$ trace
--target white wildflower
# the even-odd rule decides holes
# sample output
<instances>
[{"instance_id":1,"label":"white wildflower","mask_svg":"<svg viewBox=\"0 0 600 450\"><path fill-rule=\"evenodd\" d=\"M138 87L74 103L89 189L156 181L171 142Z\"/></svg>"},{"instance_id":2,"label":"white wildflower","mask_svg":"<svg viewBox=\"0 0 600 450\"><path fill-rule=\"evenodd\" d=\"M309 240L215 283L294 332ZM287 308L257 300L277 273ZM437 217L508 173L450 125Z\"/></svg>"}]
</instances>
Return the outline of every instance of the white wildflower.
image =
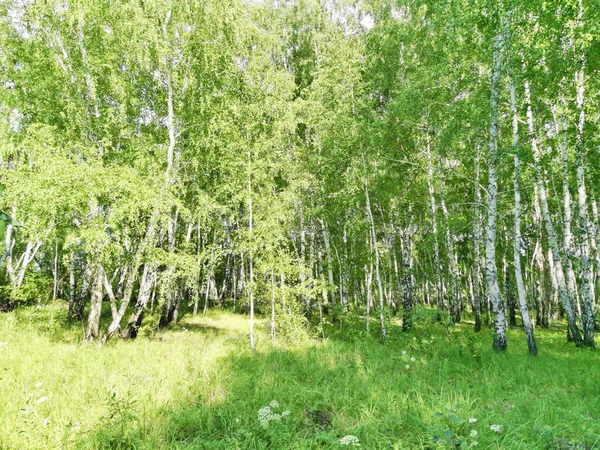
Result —
<instances>
[{"instance_id":1,"label":"white wildflower","mask_svg":"<svg viewBox=\"0 0 600 450\"><path fill-rule=\"evenodd\" d=\"M274 400L269 403L269 405L265 406L258 411L258 418L259 422L263 427L268 428L269 422L274 421L279 422L284 417L290 414L290 411L286 410L281 414L275 412L274 409L279 407L279 403L275 400Z\"/></svg>"},{"instance_id":2,"label":"white wildflower","mask_svg":"<svg viewBox=\"0 0 600 450\"><path fill-rule=\"evenodd\" d=\"M473 438L477 437L478 433L476 430L471 430L470 433L470 437L474 437Z\"/></svg>"},{"instance_id":3,"label":"white wildflower","mask_svg":"<svg viewBox=\"0 0 600 450\"><path fill-rule=\"evenodd\" d=\"M402 353L402 355L406 355L407 353L408 352L404 350L400 353Z\"/></svg>"},{"instance_id":4,"label":"white wildflower","mask_svg":"<svg viewBox=\"0 0 600 450\"><path fill-rule=\"evenodd\" d=\"M40 388L44 385L43 384L42 382L37 382L35 385L35 387L39 389Z\"/></svg>"},{"instance_id":5,"label":"white wildflower","mask_svg":"<svg viewBox=\"0 0 600 450\"><path fill-rule=\"evenodd\" d=\"M415 362L416 360L416 358L414 357L412 357L410 358L411 362Z\"/></svg>"},{"instance_id":6,"label":"white wildflower","mask_svg":"<svg viewBox=\"0 0 600 450\"><path fill-rule=\"evenodd\" d=\"M43 403L47 401L48 401L49 398L46 396L44 396L40 398L34 403L39 404Z\"/></svg>"},{"instance_id":7,"label":"white wildflower","mask_svg":"<svg viewBox=\"0 0 600 450\"><path fill-rule=\"evenodd\" d=\"M282 412L281 415L283 417L284 417L290 414L290 411L288 410L286 410Z\"/></svg>"},{"instance_id":8,"label":"white wildflower","mask_svg":"<svg viewBox=\"0 0 600 450\"><path fill-rule=\"evenodd\" d=\"M341 445L358 447L360 446L359 439L355 436L351 435L347 435L340 440Z\"/></svg>"},{"instance_id":9,"label":"white wildflower","mask_svg":"<svg viewBox=\"0 0 600 450\"><path fill-rule=\"evenodd\" d=\"M469 417L468 422L472 424L477 422L479 420L475 418L470 418Z\"/></svg>"},{"instance_id":10,"label":"white wildflower","mask_svg":"<svg viewBox=\"0 0 600 450\"><path fill-rule=\"evenodd\" d=\"M490 425L490 429L493 431L497 432L501 432L503 427L502 425L496 425L492 424L494 425Z\"/></svg>"},{"instance_id":11,"label":"white wildflower","mask_svg":"<svg viewBox=\"0 0 600 450\"><path fill-rule=\"evenodd\" d=\"M405 367L406 369L410 369L410 365L407 364Z\"/></svg>"}]
</instances>

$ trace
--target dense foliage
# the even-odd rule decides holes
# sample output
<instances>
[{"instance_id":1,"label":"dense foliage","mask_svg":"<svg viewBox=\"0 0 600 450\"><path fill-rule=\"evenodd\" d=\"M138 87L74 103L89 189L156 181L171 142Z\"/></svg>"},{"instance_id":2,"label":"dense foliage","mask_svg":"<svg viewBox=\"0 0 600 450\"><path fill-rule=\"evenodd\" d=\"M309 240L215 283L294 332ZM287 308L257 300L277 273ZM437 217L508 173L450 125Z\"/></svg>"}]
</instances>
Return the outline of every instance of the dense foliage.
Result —
<instances>
[{"instance_id":1,"label":"dense foliage","mask_svg":"<svg viewBox=\"0 0 600 450\"><path fill-rule=\"evenodd\" d=\"M363 320L367 331L386 340L386 328L394 316L402 316L404 331L409 331L423 304L436 310L439 320L455 323L472 316L477 332L485 321L494 322L494 349L506 349L505 324L516 325L520 310L532 353L537 352L528 313L539 328L566 317L571 341L593 347L600 260L600 228L598 223L599 131L600 8L592 1L349 1L64 1L4 0L0 2L0 126L3 240L1 283L4 310L26 303L68 304L70 320L85 323L84 340L105 342L115 334L134 339L141 327L166 327L184 313L226 307L270 317L272 339L311 323L323 334L324 323ZM102 302L111 302L111 321L103 323Z\"/></svg>"}]
</instances>

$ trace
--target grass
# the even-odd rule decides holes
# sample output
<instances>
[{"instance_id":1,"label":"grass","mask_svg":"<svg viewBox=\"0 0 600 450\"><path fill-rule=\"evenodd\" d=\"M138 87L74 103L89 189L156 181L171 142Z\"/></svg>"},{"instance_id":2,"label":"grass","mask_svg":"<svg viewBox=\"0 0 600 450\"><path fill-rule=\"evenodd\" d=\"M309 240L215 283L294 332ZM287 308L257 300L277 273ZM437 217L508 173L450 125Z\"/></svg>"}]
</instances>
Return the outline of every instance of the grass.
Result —
<instances>
[{"instance_id":1,"label":"grass","mask_svg":"<svg viewBox=\"0 0 600 450\"><path fill-rule=\"evenodd\" d=\"M55 326L47 326L50 308L24 308L0 316L0 426L0 449L341 449L340 438L354 434L364 449L472 448L517 449L600 449L600 365L596 353L565 343L564 329L537 330L540 357L529 358L521 330L509 330L509 350L503 354L492 353L490 330L474 335L469 324L457 326L449 334L438 324L418 325L411 334L403 334L392 324L386 346L365 334L360 325L327 328L327 340L298 340L271 346L263 324L259 324L258 351L254 357L247 348L247 317L214 311L205 317L184 317L180 325L159 334L149 330L135 342L114 341L104 348L80 344L81 328L60 326L64 318L64 308L55 310ZM275 399L279 404L271 413L290 413L261 426L257 412ZM490 429L490 425L501 425L499 433Z\"/></svg>"}]
</instances>

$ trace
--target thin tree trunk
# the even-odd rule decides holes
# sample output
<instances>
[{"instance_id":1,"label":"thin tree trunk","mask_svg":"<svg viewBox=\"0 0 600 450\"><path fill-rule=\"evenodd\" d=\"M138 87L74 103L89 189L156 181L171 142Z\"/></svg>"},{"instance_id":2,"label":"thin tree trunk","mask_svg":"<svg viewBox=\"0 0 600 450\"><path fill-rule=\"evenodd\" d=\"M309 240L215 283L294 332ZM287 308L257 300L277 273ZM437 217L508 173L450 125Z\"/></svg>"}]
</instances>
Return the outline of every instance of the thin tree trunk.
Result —
<instances>
[{"instance_id":1,"label":"thin tree trunk","mask_svg":"<svg viewBox=\"0 0 600 450\"><path fill-rule=\"evenodd\" d=\"M195 290L194 296L193 315L196 316L198 312L199 301L200 299L201 281L200 270L199 275L197 281L197 287ZM198 223L197 243L197 247L196 249L197 253L197 257L196 259L198 267L201 267L201 260L200 256L201 250L201 244L202 240L201 235L201 230L200 223ZM233 310L235 313L236 282L235 284L236 279L235 270L234 268L234 287L233 285L234 293L234 301Z\"/></svg>"},{"instance_id":2,"label":"thin tree trunk","mask_svg":"<svg viewBox=\"0 0 600 450\"><path fill-rule=\"evenodd\" d=\"M580 249L581 271L583 302L583 312L582 319L584 336L583 345L594 348L594 326L595 318L592 279L591 274L591 265L588 222L588 212L587 195L585 181L587 159L583 133L584 133L585 117L584 105L585 93L585 56L581 62L581 70L576 73L577 105L579 112L579 119L577 123L576 157L577 175L578 206L580 241ZM583 26L582 22L583 8L580 0L579 7L578 25Z\"/></svg>"},{"instance_id":3,"label":"thin tree trunk","mask_svg":"<svg viewBox=\"0 0 600 450\"><path fill-rule=\"evenodd\" d=\"M35 242L29 241L27 242L25 251L17 261L16 267L13 267L12 262L12 248L14 248L14 241L11 243L10 252L7 259L7 272L11 281L11 285L13 289L19 289L23 283L27 268L33 260L42 244L42 240L36 240Z\"/></svg>"},{"instance_id":4,"label":"thin tree trunk","mask_svg":"<svg viewBox=\"0 0 600 450\"><path fill-rule=\"evenodd\" d=\"M206 315L208 310L208 305L209 297L210 287L212 276L211 270L213 269L208 268L207 273L207 278L206 282L205 295L203 311L203 315Z\"/></svg>"},{"instance_id":5,"label":"thin tree trunk","mask_svg":"<svg viewBox=\"0 0 600 450\"><path fill-rule=\"evenodd\" d=\"M53 264L53 285L52 308L52 312L50 320L50 325L52 325L54 320L55 304L57 298L58 284L58 238L55 238L55 252Z\"/></svg>"},{"instance_id":6,"label":"thin tree trunk","mask_svg":"<svg viewBox=\"0 0 600 450\"><path fill-rule=\"evenodd\" d=\"M402 234L402 242L401 246L402 250L403 272L403 313L402 330L405 332L412 330L413 293L412 276L412 241L409 228L406 228Z\"/></svg>"},{"instance_id":7,"label":"thin tree trunk","mask_svg":"<svg viewBox=\"0 0 600 450\"><path fill-rule=\"evenodd\" d=\"M507 349L506 332L506 316L498 282L496 262L496 227L498 186L497 185L497 155L499 83L502 60L501 56L502 40L502 35L498 35L495 39L494 45L492 77L491 108L490 143L488 161L488 217L486 247L486 273L490 299L494 314L494 336L493 347L495 351L503 351Z\"/></svg>"},{"instance_id":8,"label":"thin tree trunk","mask_svg":"<svg viewBox=\"0 0 600 450\"><path fill-rule=\"evenodd\" d=\"M553 256L554 270L557 283L567 317L569 330L576 344L581 346L582 340L581 333L576 323L572 300L567 287L556 234L549 212L546 189L543 180L541 168L541 157L536 138L531 103L531 96L529 82L525 80L525 96L527 107L527 116L528 130L533 152L535 169L542 212Z\"/></svg>"},{"instance_id":9,"label":"thin tree trunk","mask_svg":"<svg viewBox=\"0 0 600 450\"><path fill-rule=\"evenodd\" d=\"M107 276L102 264L100 264L100 269L99 269L102 273L102 279L103 285L105 290L108 295L110 303L112 320L114 320L118 315L118 311L116 303L116 298L112 288L112 286Z\"/></svg>"},{"instance_id":10,"label":"thin tree trunk","mask_svg":"<svg viewBox=\"0 0 600 450\"><path fill-rule=\"evenodd\" d=\"M426 154L428 162L428 185L432 218L432 232L434 240L434 266L436 281L436 292L438 308L442 310L447 309L443 293L441 269L440 252L438 236L438 228L437 207L433 179L433 175L434 167L429 136L429 132L427 130L426 139Z\"/></svg>"},{"instance_id":11,"label":"thin tree trunk","mask_svg":"<svg viewBox=\"0 0 600 450\"><path fill-rule=\"evenodd\" d=\"M87 327L85 332L84 339L85 342L90 343L96 340L100 337L99 334L100 322L102 309L103 285L103 280L105 275L100 260L100 255L96 254L94 257L93 268L93 280L90 304L90 310Z\"/></svg>"},{"instance_id":12,"label":"thin tree trunk","mask_svg":"<svg viewBox=\"0 0 600 450\"><path fill-rule=\"evenodd\" d=\"M337 313L335 289L333 269L333 264L331 252L330 235L325 221L323 221L323 233L325 248L325 252L328 276L328 285L329 295L331 299L332 307L332 319L335 323Z\"/></svg>"},{"instance_id":13,"label":"thin tree trunk","mask_svg":"<svg viewBox=\"0 0 600 450\"><path fill-rule=\"evenodd\" d=\"M593 298L595 299L595 293L600 292L600 288L598 285L600 282L600 227L598 222L599 214L594 185L589 174L589 164L588 167L588 184L590 189L592 212L590 228L591 235L592 249L596 266L595 275L595 283L594 287L595 289ZM595 321L595 328L597 332L599 328L597 318Z\"/></svg>"},{"instance_id":14,"label":"thin tree trunk","mask_svg":"<svg viewBox=\"0 0 600 450\"><path fill-rule=\"evenodd\" d=\"M457 262L455 258L455 255L453 239L449 225L449 215L444 198L443 179L439 175L440 193L440 205L444 217L445 225L445 233L447 253L450 269L450 296L448 304L449 305L454 323L460 323L461 318L460 301L457 294L459 273ZM437 171L441 175L441 169Z\"/></svg>"},{"instance_id":15,"label":"thin tree trunk","mask_svg":"<svg viewBox=\"0 0 600 450\"><path fill-rule=\"evenodd\" d=\"M529 354L535 357L538 353L537 347L534 336L534 330L530 319L523 278L521 262L521 249L522 245L521 230L521 196L519 179L520 173L519 145L518 122L518 114L514 81L511 75L509 82L511 102L511 106L513 117L513 137L514 159L514 179L515 223L513 254L517 292L523 325L526 336Z\"/></svg>"},{"instance_id":16,"label":"thin tree trunk","mask_svg":"<svg viewBox=\"0 0 600 450\"><path fill-rule=\"evenodd\" d=\"M382 336L382 341L385 345L387 335L385 323L384 298L383 288L380 273L380 260L374 219L372 213L370 200L367 182L365 180L365 189L366 203L371 232L375 258L375 270L379 296L380 321Z\"/></svg>"},{"instance_id":17,"label":"thin tree trunk","mask_svg":"<svg viewBox=\"0 0 600 450\"><path fill-rule=\"evenodd\" d=\"M370 330L370 310L372 302L372 290L371 288L373 272L372 269L372 264L370 264L368 270L365 264L365 291L366 303L365 308L366 317L365 322L367 334Z\"/></svg>"},{"instance_id":18,"label":"thin tree trunk","mask_svg":"<svg viewBox=\"0 0 600 450\"><path fill-rule=\"evenodd\" d=\"M312 314L310 299L306 292L307 288L306 281L306 232L304 223L303 205L301 201L299 205L300 225L300 275L301 297L306 309L306 315L309 321L311 320Z\"/></svg>"},{"instance_id":19,"label":"thin tree trunk","mask_svg":"<svg viewBox=\"0 0 600 450\"><path fill-rule=\"evenodd\" d=\"M476 148L475 173L475 214L473 226L474 244L473 288L473 308L475 316L475 322L474 331L477 332L481 331L482 322L481 317L481 293L480 289L481 271L481 257L480 253L482 236L481 225L481 215L480 211L482 200L480 186L480 147L478 144Z\"/></svg>"},{"instance_id":20,"label":"thin tree trunk","mask_svg":"<svg viewBox=\"0 0 600 450\"><path fill-rule=\"evenodd\" d=\"M254 292L253 253L253 214L252 193L251 174L252 176L251 155L251 151L248 149L248 189L249 227L249 290L250 312L250 333L249 337L250 341L250 347L253 354L256 352L255 346L254 327Z\"/></svg>"},{"instance_id":21,"label":"thin tree trunk","mask_svg":"<svg viewBox=\"0 0 600 450\"><path fill-rule=\"evenodd\" d=\"M275 310L275 279L274 270L272 267L271 272L271 320L270 327L272 342L274 345L276 342L276 333Z\"/></svg>"},{"instance_id":22,"label":"thin tree trunk","mask_svg":"<svg viewBox=\"0 0 600 450\"><path fill-rule=\"evenodd\" d=\"M340 299L342 303L343 310L346 314L348 311L349 296L350 280L348 274L349 267L348 266L348 251L347 228L347 222L345 220L343 230L343 243L344 247L343 260L342 264L339 264L340 268L340 284L341 294Z\"/></svg>"},{"instance_id":23,"label":"thin tree trunk","mask_svg":"<svg viewBox=\"0 0 600 450\"><path fill-rule=\"evenodd\" d=\"M576 283L574 271L572 266L573 246L573 235L571 230L572 222L571 195L569 185L569 163L568 150L566 138L566 127L564 123L564 119L560 117L553 111L556 132L559 139L559 147L562 166L562 179L563 201L563 243L564 259L567 282L567 288L571 297L575 300L576 287Z\"/></svg>"}]
</instances>

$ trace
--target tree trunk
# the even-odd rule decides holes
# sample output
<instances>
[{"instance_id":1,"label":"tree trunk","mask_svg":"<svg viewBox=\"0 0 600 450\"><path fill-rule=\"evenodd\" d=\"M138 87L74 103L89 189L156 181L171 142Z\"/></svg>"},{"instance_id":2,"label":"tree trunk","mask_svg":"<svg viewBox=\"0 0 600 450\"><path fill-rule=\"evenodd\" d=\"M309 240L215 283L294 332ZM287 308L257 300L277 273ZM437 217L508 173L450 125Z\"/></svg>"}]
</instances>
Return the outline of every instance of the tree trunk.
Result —
<instances>
[{"instance_id":1,"label":"tree trunk","mask_svg":"<svg viewBox=\"0 0 600 450\"><path fill-rule=\"evenodd\" d=\"M123 335L124 338L129 339L135 338L142 323L143 314L150 299L156 271L156 267L147 262L144 266L136 304L132 313L128 321L127 327Z\"/></svg>"},{"instance_id":2,"label":"tree trunk","mask_svg":"<svg viewBox=\"0 0 600 450\"><path fill-rule=\"evenodd\" d=\"M460 323L461 318L460 301L458 294L458 284L459 274L458 265L455 256L453 237L449 225L449 215L444 198L443 179L439 175L440 193L440 205L444 217L445 227L445 234L447 253L450 271L450 295L448 303L452 317L454 323ZM441 175L441 167L437 172Z\"/></svg>"},{"instance_id":3,"label":"tree trunk","mask_svg":"<svg viewBox=\"0 0 600 450\"><path fill-rule=\"evenodd\" d=\"M413 297L412 270L412 245L411 232L408 228L403 231L401 239L402 239L401 247L402 249L403 275L403 313L402 330L405 332L412 330Z\"/></svg>"},{"instance_id":4,"label":"tree trunk","mask_svg":"<svg viewBox=\"0 0 600 450\"><path fill-rule=\"evenodd\" d=\"M120 324L130 302L136 277L138 270L138 265L135 260L130 266L122 298L120 307L104 335L102 336L101 343L104 346L112 336L120 330Z\"/></svg>"},{"instance_id":5,"label":"tree trunk","mask_svg":"<svg viewBox=\"0 0 600 450\"><path fill-rule=\"evenodd\" d=\"M509 81L511 102L511 106L513 117L513 137L514 159L514 182L515 222L513 254L517 292L523 325L526 336L529 354L535 357L538 353L537 347L534 336L534 330L530 319L523 278L521 262L521 250L522 246L521 229L521 197L519 177L520 173L519 144L518 123L518 114L514 81L511 75Z\"/></svg>"},{"instance_id":6,"label":"tree trunk","mask_svg":"<svg viewBox=\"0 0 600 450\"><path fill-rule=\"evenodd\" d=\"M581 70L576 73L577 105L579 112L579 119L577 125L576 156L579 225L580 239L580 250L583 308L582 322L584 335L583 345L594 348L594 326L595 318L591 266L588 220L588 212L587 195L585 181L587 159L583 133L585 122L584 100L585 92L585 57L581 63ZM580 0L579 23L583 13Z\"/></svg>"},{"instance_id":7,"label":"tree trunk","mask_svg":"<svg viewBox=\"0 0 600 450\"><path fill-rule=\"evenodd\" d=\"M550 215L547 198L546 188L543 181L541 166L541 156L538 147L535 132L531 102L531 96L529 82L525 80L525 96L527 107L527 116L528 130L533 152L536 177L542 212L550 245L552 251L555 275L559 290L567 317L569 330L577 346L582 344L581 333L576 323L574 310L572 300L567 287L556 234Z\"/></svg>"},{"instance_id":8,"label":"tree trunk","mask_svg":"<svg viewBox=\"0 0 600 450\"><path fill-rule=\"evenodd\" d=\"M304 223L303 205L301 201L299 205L300 225L300 276L301 298L305 306L306 310L305 314L309 321L311 320L312 314L310 299L306 292L307 288L306 273L306 232Z\"/></svg>"},{"instance_id":9,"label":"tree trunk","mask_svg":"<svg viewBox=\"0 0 600 450\"><path fill-rule=\"evenodd\" d=\"M87 327L85 332L84 339L85 343L90 343L96 340L100 337L99 333L102 308L103 288L103 282L105 275L100 260L100 255L98 254L94 256L94 260L92 264L93 276L93 281L91 293L90 308Z\"/></svg>"},{"instance_id":10,"label":"tree trunk","mask_svg":"<svg viewBox=\"0 0 600 450\"><path fill-rule=\"evenodd\" d=\"M497 35L494 44L492 78L491 109L490 142L488 160L488 195L487 199L488 209L488 217L486 247L486 275L490 298L494 314L494 336L493 347L495 351L503 351L507 349L506 332L506 316L498 282L496 263L496 235L497 197L498 193L497 178L497 160L498 114L499 92L499 81L502 62L501 54L502 42L502 35Z\"/></svg>"},{"instance_id":11,"label":"tree trunk","mask_svg":"<svg viewBox=\"0 0 600 450\"><path fill-rule=\"evenodd\" d=\"M480 184L480 147L478 144L476 149L475 172L475 205L473 229L474 260L472 281L473 287L473 308L475 316L475 322L474 331L477 332L481 331L482 322L481 315L481 292L480 288L481 274L481 256L480 252L481 248L482 233L481 226L481 215L480 210L482 202Z\"/></svg>"},{"instance_id":12,"label":"tree trunk","mask_svg":"<svg viewBox=\"0 0 600 450\"><path fill-rule=\"evenodd\" d=\"M271 272L271 318L270 329L272 341L274 345L276 342L276 333L275 310L275 279L274 270L272 267Z\"/></svg>"},{"instance_id":13,"label":"tree trunk","mask_svg":"<svg viewBox=\"0 0 600 450\"><path fill-rule=\"evenodd\" d=\"M380 273L380 259L375 226L371 208L371 206L367 183L365 180L365 188L366 204L368 216L370 222L370 226L375 257L375 268L377 285L378 285L380 317L380 321L382 336L382 341L385 345L387 335L385 323L384 304L384 296L382 283Z\"/></svg>"},{"instance_id":14,"label":"tree trunk","mask_svg":"<svg viewBox=\"0 0 600 450\"><path fill-rule=\"evenodd\" d=\"M325 252L327 268L328 278L328 285L329 295L331 299L332 309L332 321L335 322L337 313L335 289L334 277L333 268L333 263L331 251L330 236L325 221L323 221L323 233L325 248Z\"/></svg>"},{"instance_id":15,"label":"tree trunk","mask_svg":"<svg viewBox=\"0 0 600 450\"><path fill-rule=\"evenodd\" d=\"M250 313L250 332L249 336L251 349L253 354L256 352L255 346L254 327L254 284L253 261L253 214L252 193L251 174L252 176L251 155L251 151L248 149L248 201L249 217L248 221L249 233L249 291Z\"/></svg>"},{"instance_id":16,"label":"tree trunk","mask_svg":"<svg viewBox=\"0 0 600 450\"><path fill-rule=\"evenodd\" d=\"M427 130L426 139L426 154L428 161L428 185L432 218L432 232L434 240L434 266L436 282L436 287L437 305L440 310L445 310L446 306L443 294L440 254L438 235L438 229L437 206L435 197L435 193L433 181L433 172L434 168L429 135Z\"/></svg>"}]
</instances>

